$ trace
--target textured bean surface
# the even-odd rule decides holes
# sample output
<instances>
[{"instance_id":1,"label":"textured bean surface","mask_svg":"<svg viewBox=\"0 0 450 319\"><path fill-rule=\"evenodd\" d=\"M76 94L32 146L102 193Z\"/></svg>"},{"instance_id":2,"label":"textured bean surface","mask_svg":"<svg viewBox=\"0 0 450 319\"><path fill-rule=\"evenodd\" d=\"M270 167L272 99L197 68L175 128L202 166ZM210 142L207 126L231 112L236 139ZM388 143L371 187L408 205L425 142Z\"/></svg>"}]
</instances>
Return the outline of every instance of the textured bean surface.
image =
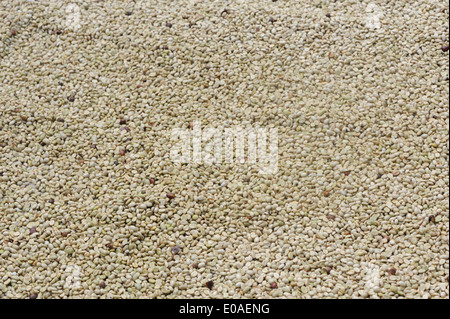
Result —
<instances>
[{"instance_id":1,"label":"textured bean surface","mask_svg":"<svg viewBox=\"0 0 450 319\"><path fill-rule=\"evenodd\" d=\"M448 1L323 0L169 1L50 1L0 0L0 298L449 298L449 207L448 150L449 56ZM189 127L197 119L204 125L239 125L246 123L279 129L278 173L263 176L251 164L179 165L170 159L172 129Z\"/></svg>"}]
</instances>

